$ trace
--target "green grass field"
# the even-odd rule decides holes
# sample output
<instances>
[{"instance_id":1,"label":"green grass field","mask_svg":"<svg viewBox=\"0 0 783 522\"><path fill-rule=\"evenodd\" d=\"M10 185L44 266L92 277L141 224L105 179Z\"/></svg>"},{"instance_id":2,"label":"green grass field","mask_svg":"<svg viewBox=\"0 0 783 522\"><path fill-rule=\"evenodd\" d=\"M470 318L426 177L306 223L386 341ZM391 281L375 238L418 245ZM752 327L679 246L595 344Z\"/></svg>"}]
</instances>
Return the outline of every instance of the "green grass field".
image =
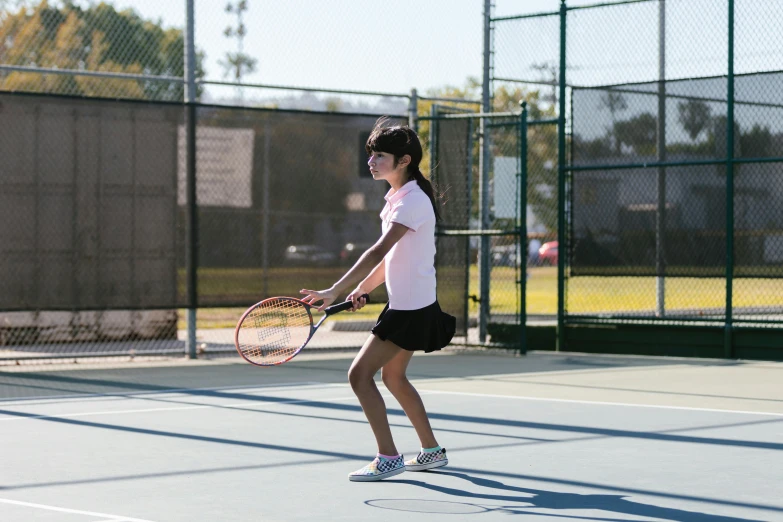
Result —
<instances>
[{"instance_id":1,"label":"green grass field","mask_svg":"<svg viewBox=\"0 0 783 522\"><path fill-rule=\"evenodd\" d=\"M568 313L582 314L655 311L656 283L655 277L574 277L567 281ZM670 310L688 309L694 311L723 308L725 304L725 280L718 278L666 278L666 308ZM250 303L263 293L262 271L256 269L200 269L199 290L201 295L215 302L223 295L242 296ZM297 297L302 286L319 289L328 287L344 273L344 268L337 267L311 270L287 268L275 269L267 282L269 294ZM557 314L557 273L554 267L530 268L527 283L527 313L536 315ZM783 305L783 280L771 279L734 279L734 307L777 307ZM496 314L514 314L517 310L516 272L512 267L497 267L492 269L490 289L491 313ZM234 327L244 308L201 308L197 315L200 328L223 328ZM335 316L333 320L375 320L383 307L385 302L375 302L354 313L343 313ZM478 295L478 272L476 266L470 268L469 294ZM386 300L385 292L377 289L372 295L380 301ZM179 328L185 328L183 309L180 314ZM439 291L441 297L450 290L440 286ZM477 306L471 303L470 311L475 314Z\"/></svg>"},{"instance_id":2,"label":"green grass field","mask_svg":"<svg viewBox=\"0 0 783 522\"><path fill-rule=\"evenodd\" d=\"M571 313L584 314L653 311L656 306L656 277L573 277L567 280L567 310ZM725 306L725 280L721 278L665 278L665 307L670 310L697 310L719 309ZM733 307L780 307L783 303L783 280L775 279L743 278L734 280ZM557 272L555 267L530 268L527 283L527 314L557 314ZM500 267L493 269L491 277L491 300L493 313L514 313L516 309L515 273L513 268ZM479 287L474 269L471 273L471 293L476 294Z\"/></svg>"}]
</instances>

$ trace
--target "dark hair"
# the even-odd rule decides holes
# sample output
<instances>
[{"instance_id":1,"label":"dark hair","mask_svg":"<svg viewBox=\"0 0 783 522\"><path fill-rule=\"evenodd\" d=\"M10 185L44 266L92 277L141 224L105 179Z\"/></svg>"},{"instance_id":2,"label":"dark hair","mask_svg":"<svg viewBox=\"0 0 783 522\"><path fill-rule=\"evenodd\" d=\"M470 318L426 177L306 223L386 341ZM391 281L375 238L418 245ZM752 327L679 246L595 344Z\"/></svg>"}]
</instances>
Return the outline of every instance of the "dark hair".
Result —
<instances>
[{"instance_id":1,"label":"dark hair","mask_svg":"<svg viewBox=\"0 0 783 522\"><path fill-rule=\"evenodd\" d=\"M411 160L407 167L409 180L415 179L418 185L431 201L436 219L441 220L436 204L435 190L432 183L424 176L419 167L423 154L421 143L415 131L406 125L395 125L387 126L390 118L384 117L378 120L367 141L365 147L367 154L371 154L374 151L392 154L395 158L395 166L405 154L410 156Z\"/></svg>"}]
</instances>

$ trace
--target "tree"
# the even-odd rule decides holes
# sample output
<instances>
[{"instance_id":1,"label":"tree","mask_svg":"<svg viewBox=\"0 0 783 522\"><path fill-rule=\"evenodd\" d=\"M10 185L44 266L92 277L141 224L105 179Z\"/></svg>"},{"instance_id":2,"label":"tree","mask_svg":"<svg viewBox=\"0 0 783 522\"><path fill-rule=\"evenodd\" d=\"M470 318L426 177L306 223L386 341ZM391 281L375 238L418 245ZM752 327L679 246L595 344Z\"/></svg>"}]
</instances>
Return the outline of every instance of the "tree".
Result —
<instances>
[{"instance_id":1,"label":"tree","mask_svg":"<svg viewBox=\"0 0 783 522\"><path fill-rule=\"evenodd\" d=\"M707 126L711 117L711 109L705 102L698 100L689 100L686 102L681 102L677 104L679 114L678 119L681 124L694 142L699 135Z\"/></svg>"},{"instance_id":2,"label":"tree","mask_svg":"<svg viewBox=\"0 0 783 522\"><path fill-rule=\"evenodd\" d=\"M527 199L535 214L551 232L557 230L557 125L538 125L528 127L528 172ZM495 89L492 98L492 111L519 113L521 101L526 101L529 121L555 117L555 106L543 100L540 91L502 85ZM519 146L515 117L504 120L512 124L491 134L492 156L513 156L518 154ZM469 78L463 88L450 86L428 91L427 96L479 99L482 84L474 78ZM472 142L473 176L471 217L478 217L478 189L479 155L478 124L476 119L473 126L474 133ZM424 120L419 124L419 134L425 149L425 159L421 170L426 173L430 169L428 147L431 138L429 121ZM452 103L436 102L446 111L479 111L479 104ZM423 101L418 104L419 115L429 115L433 102ZM437 166L435 166L435 178L437 181ZM437 187L443 191L450 187Z\"/></svg>"},{"instance_id":3,"label":"tree","mask_svg":"<svg viewBox=\"0 0 783 522\"><path fill-rule=\"evenodd\" d=\"M16 2L20 7L18 11L0 18L0 62L9 65L165 76L184 76L184 37L181 29L167 28L142 18L132 10L117 11L110 5L102 3L83 8L71 2L65 2L59 7L52 7L44 0L32 7L24 3ZM162 100L182 100L184 96L184 84L172 82L62 75L49 75L27 71L10 73L0 78L0 88L6 89L92 96L105 96ZM196 77L204 77L203 52L196 55Z\"/></svg>"},{"instance_id":4,"label":"tree","mask_svg":"<svg viewBox=\"0 0 783 522\"><path fill-rule=\"evenodd\" d=\"M718 159L722 159L728 157L727 129L728 123L728 119L726 115L721 115L712 118L709 125L708 130L707 142L712 154ZM738 122L734 121L733 128L733 155L735 158L740 156L742 143L741 136L742 135L741 128ZM726 177L726 165L722 163L715 166L716 172L721 177ZM735 164L733 168L734 176L738 178L743 164Z\"/></svg>"},{"instance_id":5,"label":"tree","mask_svg":"<svg viewBox=\"0 0 783 522\"><path fill-rule=\"evenodd\" d=\"M246 26L244 25L242 15L248 8L246 0L241 0L234 4L229 2L226 7L226 12L231 13L235 13L237 17L237 27L228 26L224 31L224 35L229 38L236 37L238 44L238 51L233 53L227 52L225 60L220 60L219 63L224 69L224 76L233 75L233 81L240 84L244 75L249 74L255 71L257 60L244 52L243 47L244 38L246 34ZM240 103L243 99L243 92L241 87L236 90Z\"/></svg>"},{"instance_id":6,"label":"tree","mask_svg":"<svg viewBox=\"0 0 783 522\"><path fill-rule=\"evenodd\" d=\"M758 124L754 124L750 131L739 135L740 145L740 149L744 157L749 158L759 158L768 156L772 154L773 146L773 138L769 127L763 127Z\"/></svg>"},{"instance_id":7,"label":"tree","mask_svg":"<svg viewBox=\"0 0 783 522\"><path fill-rule=\"evenodd\" d=\"M601 96L600 100L599 109L606 107L610 113L612 124L611 128L609 130L609 134L614 137L615 152L620 155L620 141L618 138L616 114L626 110L628 106L625 98L622 93L614 92L608 89L605 94Z\"/></svg>"},{"instance_id":8,"label":"tree","mask_svg":"<svg viewBox=\"0 0 783 522\"><path fill-rule=\"evenodd\" d=\"M559 88L559 66L552 61L546 61L541 63L531 65L531 68L539 72L543 77L543 81L551 85L551 94L547 96L541 96L541 100L551 103L553 106L557 105Z\"/></svg>"},{"instance_id":9,"label":"tree","mask_svg":"<svg viewBox=\"0 0 783 522\"><path fill-rule=\"evenodd\" d=\"M616 122L614 126L616 138L618 143L625 144L633 148L634 152L639 155L651 155L655 153L656 147L657 125L657 118L651 113L645 112L627 120Z\"/></svg>"},{"instance_id":10,"label":"tree","mask_svg":"<svg viewBox=\"0 0 783 522\"><path fill-rule=\"evenodd\" d=\"M590 140L585 139L579 134L574 134L573 139L573 155L575 160L583 161L583 160L607 158L613 154L613 150L609 138L609 134Z\"/></svg>"},{"instance_id":11,"label":"tree","mask_svg":"<svg viewBox=\"0 0 783 522\"><path fill-rule=\"evenodd\" d=\"M716 158L725 158L727 155L727 128L728 120L726 115L720 115L712 118L709 123L707 140L710 146L710 149ZM740 124L735 121L733 126L734 142L734 157L739 157L740 153L741 142L740 138L742 134Z\"/></svg>"}]
</instances>

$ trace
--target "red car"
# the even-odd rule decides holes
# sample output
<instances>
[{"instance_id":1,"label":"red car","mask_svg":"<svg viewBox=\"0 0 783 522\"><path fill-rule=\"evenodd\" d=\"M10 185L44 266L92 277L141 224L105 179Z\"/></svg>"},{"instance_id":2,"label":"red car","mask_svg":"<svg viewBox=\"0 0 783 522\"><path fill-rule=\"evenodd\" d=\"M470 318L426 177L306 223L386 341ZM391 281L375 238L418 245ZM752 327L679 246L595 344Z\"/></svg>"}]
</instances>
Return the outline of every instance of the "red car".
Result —
<instances>
[{"instance_id":1,"label":"red car","mask_svg":"<svg viewBox=\"0 0 783 522\"><path fill-rule=\"evenodd\" d=\"M542 265L556 266L558 263L558 241L552 241L543 244L539 249L538 253L539 257L538 262Z\"/></svg>"}]
</instances>

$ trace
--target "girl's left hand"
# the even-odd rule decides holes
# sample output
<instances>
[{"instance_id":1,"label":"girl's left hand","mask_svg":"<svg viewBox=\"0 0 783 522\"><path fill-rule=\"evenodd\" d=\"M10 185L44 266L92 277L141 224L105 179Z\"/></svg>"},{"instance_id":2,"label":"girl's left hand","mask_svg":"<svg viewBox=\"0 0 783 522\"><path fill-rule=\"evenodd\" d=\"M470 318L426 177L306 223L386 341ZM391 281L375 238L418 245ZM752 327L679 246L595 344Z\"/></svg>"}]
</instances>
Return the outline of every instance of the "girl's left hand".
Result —
<instances>
[{"instance_id":1,"label":"girl's left hand","mask_svg":"<svg viewBox=\"0 0 783 522\"><path fill-rule=\"evenodd\" d=\"M302 299L303 302L314 306L314 302L323 301L321 305L316 309L323 312L325 308L331 304L337 299L338 295L336 291L330 288L330 289L318 291L304 289L300 290L300 294L307 294Z\"/></svg>"},{"instance_id":2,"label":"girl's left hand","mask_svg":"<svg viewBox=\"0 0 783 522\"><path fill-rule=\"evenodd\" d=\"M351 311L354 312L360 309L365 306L366 302L365 298L361 297L365 294L370 294L362 288L358 286L355 290L348 295L346 300L352 301L353 305Z\"/></svg>"}]
</instances>

